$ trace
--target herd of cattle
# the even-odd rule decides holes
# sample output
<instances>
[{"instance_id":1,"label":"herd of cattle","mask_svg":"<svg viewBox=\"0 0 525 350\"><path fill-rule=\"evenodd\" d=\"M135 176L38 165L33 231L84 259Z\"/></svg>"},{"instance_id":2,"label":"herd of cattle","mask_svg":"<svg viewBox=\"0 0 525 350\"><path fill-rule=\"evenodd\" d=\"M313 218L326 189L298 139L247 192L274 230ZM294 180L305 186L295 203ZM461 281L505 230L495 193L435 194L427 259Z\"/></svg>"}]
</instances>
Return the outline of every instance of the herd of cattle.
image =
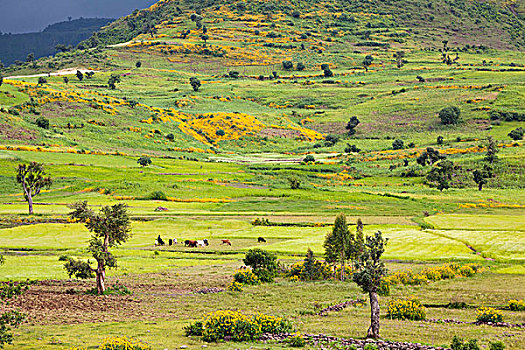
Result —
<instances>
[{"instance_id":1,"label":"herd of cattle","mask_svg":"<svg viewBox=\"0 0 525 350\"><path fill-rule=\"evenodd\" d=\"M187 247L203 247L209 245L208 239L196 240L187 240L189 239L179 242ZM155 246L163 246L166 244L159 234L155 242ZM170 246L179 244L178 240L175 238L168 238L168 245ZM227 245L231 246L232 244L229 239L221 239L221 245ZM257 238L258 243L266 243L266 241L262 236Z\"/></svg>"}]
</instances>

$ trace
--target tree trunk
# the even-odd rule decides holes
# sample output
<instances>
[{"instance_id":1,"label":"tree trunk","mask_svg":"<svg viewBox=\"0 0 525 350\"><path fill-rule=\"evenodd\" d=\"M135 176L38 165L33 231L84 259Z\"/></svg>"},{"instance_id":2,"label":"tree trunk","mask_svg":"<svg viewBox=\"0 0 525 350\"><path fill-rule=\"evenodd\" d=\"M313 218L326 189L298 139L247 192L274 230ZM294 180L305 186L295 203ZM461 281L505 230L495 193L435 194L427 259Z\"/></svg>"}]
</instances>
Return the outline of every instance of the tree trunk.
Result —
<instances>
[{"instance_id":1,"label":"tree trunk","mask_svg":"<svg viewBox=\"0 0 525 350\"><path fill-rule=\"evenodd\" d=\"M481 183L479 183L478 187L479 191L482 191L483 184Z\"/></svg>"},{"instance_id":2,"label":"tree trunk","mask_svg":"<svg viewBox=\"0 0 525 350\"><path fill-rule=\"evenodd\" d=\"M341 268L342 268L341 275L341 281L344 281L345 279L345 262L343 258Z\"/></svg>"},{"instance_id":3,"label":"tree trunk","mask_svg":"<svg viewBox=\"0 0 525 350\"><path fill-rule=\"evenodd\" d=\"M28 193L27 194L27 199L29 207L29 215L32 215L33 213L33 202L32 197L30 192Z\"/></svg>"},{"instance_id":4,"label":"tree trunk","mask_svg":"<svg viewBox=\"0 0 525 350\"><path fill-rule=\"evenodd\" d=\"M379 338L379 332L380 326L379 319L380 313L380 309L377 292L369 292L371 311L371 324L368 330L367 338L372 338L376 339Z\"/></svg>"},{"instance_id":5,"label":"tree trunk","mask_svg":"<svg viewBox=\"0 0 525 350\"><path fill-rule=\"evenodd\" d=\"M99 259L96 271L96 277L97 291L99 295L103 294L106 290L105 285L105 271L104 262L100 260Z\"/></svg>"}]
</instances>

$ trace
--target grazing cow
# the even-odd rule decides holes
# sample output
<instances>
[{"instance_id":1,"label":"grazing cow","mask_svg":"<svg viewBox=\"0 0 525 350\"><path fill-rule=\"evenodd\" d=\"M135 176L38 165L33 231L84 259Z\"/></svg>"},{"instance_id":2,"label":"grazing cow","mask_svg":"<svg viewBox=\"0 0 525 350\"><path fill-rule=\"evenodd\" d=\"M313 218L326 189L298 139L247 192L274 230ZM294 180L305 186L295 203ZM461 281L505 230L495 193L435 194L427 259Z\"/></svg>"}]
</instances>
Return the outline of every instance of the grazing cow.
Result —
<instances>
[{"instance_id":1,"label":"grazing cow","mask_svg":"<svg viewBox=\"0 0 525 350\"><path fill-rule=\"evenodd\" d=\"M194 240L185 240L185 246L190 247L197 247L198 241Z\"/></svg>"},{"instance_id":2,"label":"grazing cow","mask_svg":"<svg viewBox=\"0 0 525 350\"><path fill-rule=\"evenodd\" d=\"M161 235L159 235L156 241L158 245L163 246L165 245L165 243L160 236Z\"/></svg>"},{"instance_id":3,"label":"grazing cow","mask_svg":"<svg viewBox=\"0 0 525 350\"><path fill-rule=\"evenodd\" d=\"M199 246L208 246L209 244L208 240L206 239L202 239L204 240L198 240L197 242Z\"/></svg>"},{"instance_id":4,"label":"grazing cow","mask_svg":"<svg viewBox=\"0 0 525 350\"><path fill-rule=\"evenodd\" d=\"M173 240L170 238L168 241L169 246L172 246L173 244Z\"/></svg>"},{"instance_id":5,"label":"grazing cow","mask_svg":"<svg viewBox=\"0 0 525 350\"><path fill-rule=\"evenodd\" d=\"M207 246L209 245L209 243L207 239L203 239L204 244Z\"/></svg>"},{"instance_id":6,"label":"grazing cow","mask_svg":"<svg viewBox=\"0 0 525 350\"><path fill-rule=\"evenodd\" d=\"M221 243L222 245L226 244L230 246L232 245L230 240L228 239L222 239L221 241L223 242Z\"/></svg>"},{"instance_id":7,"label":"grazing cow","mask_svg":"<svg viewBox=\"0 0 525 350\"><path fill-rule=\"evenodd\" d=\"M266 240L262 237L258 237L258 243L266 243Z\"/></svg>"},{"instance_id":8,"label":"grazing cow","mask_svg":"<svg viewBox=\"0 0 525 350\"><path fill-rule=\"evenodd\" d=\"M175 237L172 241L174 245L178 244L178 242L176 238Z\"/></svg>"}]
</instances>

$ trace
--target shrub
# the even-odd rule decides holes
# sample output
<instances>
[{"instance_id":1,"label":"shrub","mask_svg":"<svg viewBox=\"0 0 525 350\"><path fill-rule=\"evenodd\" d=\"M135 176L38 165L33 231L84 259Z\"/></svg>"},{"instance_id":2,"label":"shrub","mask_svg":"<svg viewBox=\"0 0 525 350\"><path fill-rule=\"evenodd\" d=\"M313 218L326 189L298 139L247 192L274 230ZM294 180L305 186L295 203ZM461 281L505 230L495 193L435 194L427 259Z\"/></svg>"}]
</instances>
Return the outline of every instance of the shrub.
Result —
<instances>
[{"instance_id":1,"label":"shrub","mask_svg":"<svg viewBox=\"0 0 525 350\"><path fill-rule=\"evenodd\" d=\"M407 320L424 320L426 317L426 309L423 307L418 299L412 296L412 297L405 299L392 300L388 304L387 317L392 319Z\"/></svg>"},{"instance_id":2,"label":"shrub","mask_svg":"<svg viewBox=\"0 0 525 350\"><path fill-rule=\"evenodd\" d=\"M296 65L296 70L298 71L302 71L306 68L304 64L302 62L298 62Z\"/></svg>"},{"instance_id":3,"label":"shrub","mask_svg":"<svg viewBox=\"0 0 525 350\"><path fill-rule=\"evenodd\" d=\"M150 165L152 162L150 157L146 156L141 156L137 161L137 163L143 167Z\"/></svg>"},{"instance_id":4,"label":"shrub","mask_svg":"<svg viewBox=\"0 0 525 350\"><path fill-rule=\"evenodd\" d=\"M165 193L161 191L155 191L151 193L146 197L146 199L153 200L167 200L167 197Z\"/></svg>"},{"instance_id":5,"label":"shrub","mask_svg":"<svg viewBox=\"0 0 525 350\"><path fill-rule=\"evenodd\" d=\"M290 337L285 340L285 343L292 347L303 347L306 345L306 341L303 336L299 333L297 333Z\"/></svg>"},{"instance_id":6,"label":"shrub","mask_svg":"<svg viewBox=\"0 0 525 350\"><path fill-rule=\"evenodd\" d=\"M225 135L225 131L221 129L220 129L216 131L216 135L219 136L223 136Z\"/></svg>"},{"instance_id":7,"label":"shrub","mask_svg":"<svg viewBox=\"0 0 525 350\"><path fill-rule=\"evenodd\" d=\"M454 350L479 350L479 346L477 345L477 341L476 339L472 339L466 342L465 342L460 338L456 336L454 336L454 337L451 344L451 349Z\"/></svg>"},{"instance_id":8,"label":"shrub","mask_svg":"<svg viewBox=\"0 0 525 350\"><path fill-rule=\"evenodd\" d=\"M228 291L241 292L243 291L243 286L241 283L237 282L234 280L228 285L227 289Z\"/></svg>"},{"instance_id":9,"label":"shrub","mask_svg":"<svg viewBox=\"0 0 525 350\"><path fill-rule=\"evenodd\" d=\"M524 129L520 127L516 129L515 129L508 133L508 136L512 139L516 141L522 140L525 133L525 129Z\"/></svg>"},{"instance_id":10,"label":"shrub","mask_svg":"<svg viewBox=\"0 0 525 350\"><path fill-rule=\"evenodd\" d=\"M480 307L475 311L477 311L477 315L476 320L479 322L502 322L503 320L503 316L502 312L496 309L489 307Z\"/></svg>"},{"instance_id":11,"label":"shrub","mask_svg":"<svg viewBox=\"0 0 525 350\"><path fill-rule=\"evenodd\" d=\"M489 349L492 350L504 350L505 348L505 347L504 343L500 341L495 341L497 342L490 342Z\"/></svg>"},{"instance_id":12,"label":"shrub","mask_svg":"<svg viewBox=\"0 0 525 350\"><path fill-rule=\"evenodd\" d=\"M403 140L397 139L392 143L392 148L395 150L399 150L404 148L404 144Z\"/></svg>"},{"instance_id":13,"label":"shrub","mask_svg":"<svg viewBox=\"0 0 525 350\"><path fill-rule=\"evenodd\" d=\"M295 176L291 176L293 177L288 178L288 180L290 184L290 188L293 189L299 189L301 184L301 183L300 179Z\"/></svg>"},{"instance_id":14,"label":"shrub","mask_svg":"<svg viewBox=\"0 0 525 350\"><path fill-rule=\"evenodd\" d=\"M332 274L332 270L329 264L325 262L316 260L312 251L308 249L307 255L304 261L298 262L293 264L290 268L287 275L291 280L296 281L300 281L323 280L331 278Z\"/></svg>"},{"instance_id":15,"label":"shrub","mask_svg":"<svg viewBox=\"0 0 525 350\"><path fill-rule=\"evenodd\" d=\"M197 321L183 328L184 331L186 336L202 336L203 328L203 322L201 321Z\"/></svg>"},{"instance_id":16,"label":"shrub","mask_svg":"<svg viewBox=\"0 0 525 350\"><path fill-rule=\"evenodd\" d=\"M256 285L260 283L260 282L257 276L249 269L238 269L240 270L236 270L233 276L235 282L242 284L252 285Z\"/></svg>"},{"instance_id":17,"label":"shrub","mask_svg":"<svg viewBox=\"0 0 525 350\"><path fill-rule=\"evenodd\" d=\"M525 304L524 300L509 300L508 303L508 308L513 311L525 311Z\"/></svg>"},{"instance_id":18,"label":"shrub","mask_svg":"<svg viewBox=\"0 0 525 350\"><path fill-rule=\"evenodd\" d=\"M185 328L186 335L202 334L204 341L211 342L222 340L226 337L230 337L234 341L250 341L256 339L263 333L270 333L275 334L284 333L292 331L291 323L283 318L265 315L258 313L252 316L245 315L237 311L229 310L221 310L206 315L203 319L192 324Z\"/></svg>"},{"instance_id":19,"label":"shrub","mask_svg":"<svg viewBox=\"0 0 525 350\"><path fill-rule=\"evenodd\" d=\"M449 106L442 109L439 113L439 118L441 119L441 123L445 125L457 124L459 120L460 115L460 111L458 107L453 106Z\"/></svg>"},{"instance_id":20,"label":"shrub","mask_svg":"<svg viewBox=\"0 0 525 350\"><path fill-rule=\"evenodd\" d=\"M101 295L131 295L134 293L125 286L123 285L117 280L113 285L107 288L106 289ZM96 287L93 288L86 291L86 294L93 295L100 295Z\"/></svg>"},{"instance_id":21,"label":"shrub","mask_svg":"<svg viewBox=\"0 0 525 350\"><path fill-rule=\"evenodd\" d=\"M48 119L42 116L36 119L36 125L41 128L45 129L49 129L50 123Z\"/></svg>"},{"instance_id":22,"label":"shrub","mask_svg":"<svg viewBox=\"0 0 525 350\"><path fill-rule=\"evenodd\" d=\"M344 151L346 152L344 153L358 153L362 150L355 145L347 144Z\"/></svg>"},{"instance_id":23,"label":"shrub","mask_svg":"<svg viewBox=\"0 0 525 350\"><path fill-rule=\"evenodd\" d=\"M137 340L123 336L118 336L116 337L106 338L103 343L99 346L98 350L151 350L151 347L147 344Z\"/></svg>"},{"instance_id":24,"label":"shrub","mask_svg":"<svg viewBox=\"0 0 525 350\"><path fill-rule=\"evenodd\" d=\"M473 269L471 267L467 266L462 266L458 271L460 275L466 277L470 277L474 275L475 273Z\"/></svg>"},{"instance_id":25,"label":"shrub","mask_svg":"<svg viewBox=\"0 0 525 350\"><path fill-rule=\"evenodd\" d=\"M437 139L437 143L438 145L442 145L444 141L444 140L443 136L438 136Z\"/></svg>"},{"instance_id":26,"label":"shrub","mask_svg":"<svg viewBox=\"0 0 525 350\"><path fill-rule=\"evenodd\" d=\"M307 163L311 162L315 162L315 159L313 155L307 155L304 159L303 161Z\"/></svg>"},{"instance_id":27,"label":"shrub","mask_svg":"<svg viewBox=\"0 0 525 350\"><path fill-rule=\"evenodd\" d=\"M283 61L282 63L283 69L288 70L294 69L293 68L293 62L291 61Z\"/></svg>"}]
</instances>

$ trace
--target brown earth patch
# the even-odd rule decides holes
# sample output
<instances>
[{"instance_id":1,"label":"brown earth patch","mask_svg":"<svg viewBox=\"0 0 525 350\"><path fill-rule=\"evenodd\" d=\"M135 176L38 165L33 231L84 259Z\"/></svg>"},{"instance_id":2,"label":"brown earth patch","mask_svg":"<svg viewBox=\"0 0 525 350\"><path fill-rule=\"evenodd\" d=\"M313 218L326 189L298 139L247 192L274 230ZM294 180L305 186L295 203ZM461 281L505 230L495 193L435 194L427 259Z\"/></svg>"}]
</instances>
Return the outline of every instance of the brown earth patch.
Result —
<instances>
[{"instance_id":1,"label":"brown earth patch","mask_svg":"<svg viewBox=\"0 0 525 350\"><path fill-rule=\"evenodd\" d=\"M33 140L37 138L36 134L34 131L19 127L15 127L8 124L0 124L0 138L3 138L11 140Z\"/></svg>"},{"instance_id":2,"label":"brown earth patch","mask_svg":"<svg viewBox=\"0 0 525 350\"><path fill-rule=\"evenodd\" d=\"M288 129L266 128L260 130L260 135L262 136L286 138L295 138L300 136L301 135L300 131L296 130Z\"/></svg>"},{"instance_id":3,"label":"brown earth patch","mask_svg":"<svg viewBox=\"0 0 525 350\"><path fill-rule=\"evenodd\" d=\"M310 128L322 133L331 134L339 134L341 135L346 133L347 132L346 127L347 123L343 122L332 122L330 123L325 123L311 124Z\"/></svg>"}]
</instances>

